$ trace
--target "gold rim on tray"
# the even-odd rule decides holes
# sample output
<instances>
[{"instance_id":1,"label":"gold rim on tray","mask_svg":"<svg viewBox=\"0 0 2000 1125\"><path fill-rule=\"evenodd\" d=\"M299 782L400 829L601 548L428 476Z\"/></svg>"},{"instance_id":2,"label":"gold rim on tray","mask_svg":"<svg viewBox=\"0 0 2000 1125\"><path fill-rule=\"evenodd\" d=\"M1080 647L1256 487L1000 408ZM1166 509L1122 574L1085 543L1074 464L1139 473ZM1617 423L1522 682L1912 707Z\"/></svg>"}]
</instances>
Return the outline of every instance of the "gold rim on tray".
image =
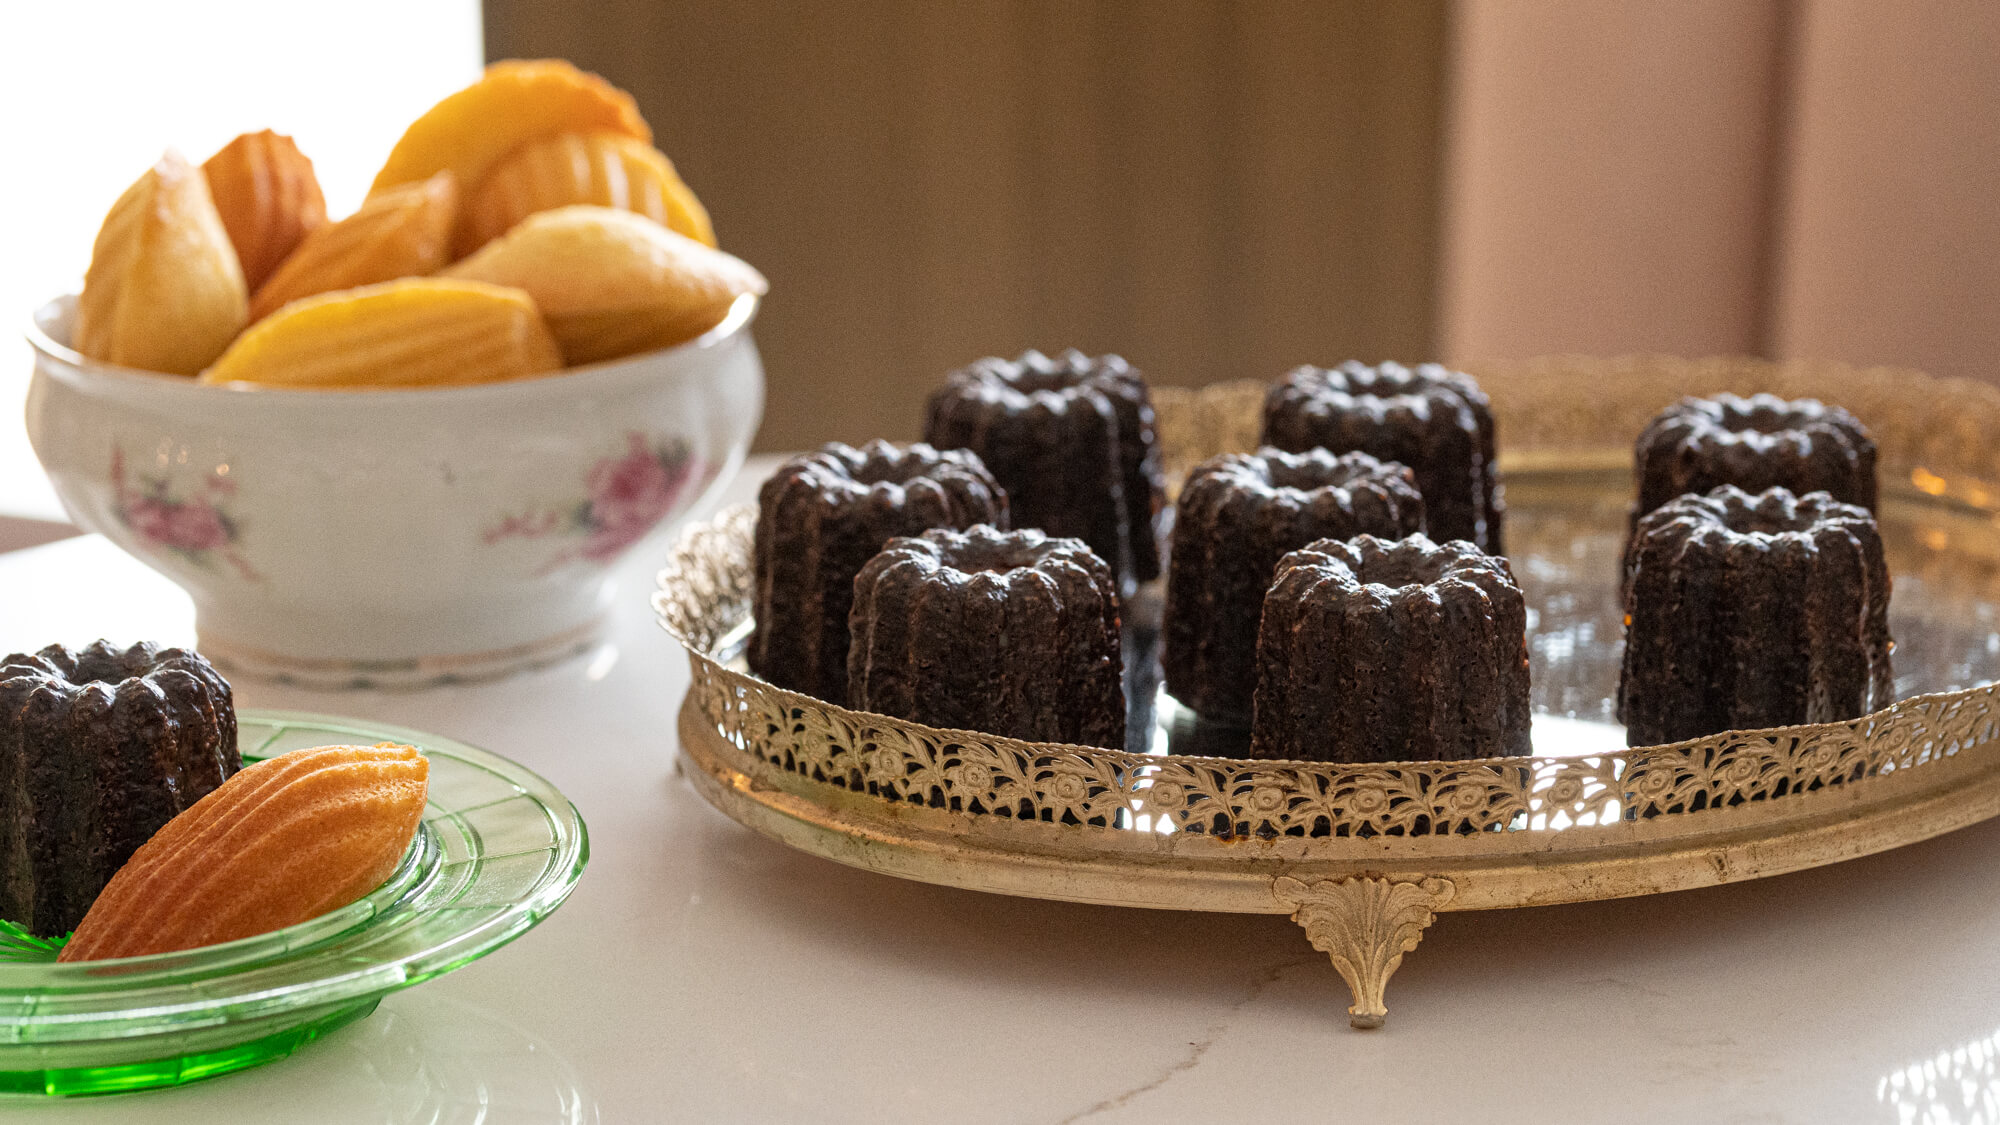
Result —
<instances>
[{"instance_id":1,"label":"gold rim on tray","mask_svg":"<svg viewBox=\"0 0 2000 1125\"><path fill-rule=\"evenodd\" d=\"M691 779L707 800L751 828L815 854L891 875L993 892L1128 906L1291 914L1351 986L1355 1027L1381 1024L1385 983L1438 913L1623 897L1739 881L1845 860L1920 840L2000 814L2000 687L1980 686L1920 695L1855 721L1723 734L1671 745L1522 758L1353 765L1131 753L943 730L827 704L751 677L729 651L748 618L755 509L740 506L685 531L661 574L654 604L662 625L687 649L694 678L678 723ZM1494 403L1509 488L1591 479L1598 504L1629 489L1630 443L1656 411L1683 395L1762 391L1841 403L1870 425L1881 451L1885 535L1918 539L1903 555L1935 570L1940 538L1978 541L1964 586L2000 590L2000 458L1984 435L2000 431L2000 390L1908 371L1735 359L1559 358L1473 370ZM1170 485L1206 456L1254 447L1263 383L1154 391ZM1932 513L1936 526L1891 517L1898 509Z\"/></svg>"}]
</instances>

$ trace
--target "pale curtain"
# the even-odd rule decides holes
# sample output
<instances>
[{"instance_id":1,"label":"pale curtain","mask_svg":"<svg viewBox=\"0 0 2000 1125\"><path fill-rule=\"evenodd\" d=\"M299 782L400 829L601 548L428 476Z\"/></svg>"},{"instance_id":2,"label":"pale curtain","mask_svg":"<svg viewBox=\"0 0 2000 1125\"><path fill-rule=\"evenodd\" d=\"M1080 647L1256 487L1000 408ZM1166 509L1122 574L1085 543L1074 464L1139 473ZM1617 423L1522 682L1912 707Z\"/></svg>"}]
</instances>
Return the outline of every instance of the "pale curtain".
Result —
<instances>
[{"instance_id":1,"label":"pale curtain","mask_svg":"<svg viewBox=\"0 0 2000 1125\"><path fill-rule=\"evenodd\" d=\"M1689 0L1645 5L1618 0L1463 0L1455 9L1439 320L1440 351L1464 361L1554 352L1749 353L1916 366L1935 373L2000 381L2000 7L1990 0Z\"/></svg>"}]
</instances>

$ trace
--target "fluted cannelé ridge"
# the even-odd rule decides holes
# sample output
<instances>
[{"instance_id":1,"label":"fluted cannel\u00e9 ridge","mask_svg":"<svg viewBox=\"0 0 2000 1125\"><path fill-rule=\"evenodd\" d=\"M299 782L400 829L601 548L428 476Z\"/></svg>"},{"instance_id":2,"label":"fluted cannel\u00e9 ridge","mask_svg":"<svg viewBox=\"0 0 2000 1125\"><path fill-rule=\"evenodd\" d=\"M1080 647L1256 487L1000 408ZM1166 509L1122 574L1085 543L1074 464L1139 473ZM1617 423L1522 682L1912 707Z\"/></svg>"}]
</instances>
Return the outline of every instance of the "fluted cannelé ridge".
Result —
<instances>
[{"instance_id":1,"label":"fluted cannel\u00e9 ridge","mask_svg":"<svg viewBox=\"0 0 2000 1125\"><path fill-rule=\"evenodd\" d=\"M1358 762L1465 759L1530 753L1530 709L1525 602L1504 559L1484 554L1464 540L1438 544L1421 534L1390 542L1364 535L1348 541L1324 540L1284 557L1265 600L1258 642L1259 671L1252 728L1252 758Z\"/></svg>"},{"instance_id":2,"label":"fluted cannel\u00e9 ridge","mask_svg":"<svg viewBox=\"0 0 2000 1125\"><path fill-rule=\"evenodd\" d=\"M849 611L855 577L890 539L938 527L964 528L979 524L1008 526L1008 499L976 455L965 451L940 451L922 443L900 446L877 440L858 450L837 442L786 461L761 488L754 551L754 629L747 654L751 671L774 684L839 704L846 698Z\"/></svg>"},{"instance_id":3,"label":"fluted cannel\u00e9 ridge","mask_svg":"<svg viewBox=\"0 0 2000 1125\"><path fill-rule=\"evenodd\" d=\"M1350 361L1333 369L1299 366L1272 387L1265 401L1262 443L1291 452L1322 448L1337 453L1359 450L1410 467L1426 506L1426 533L1437 542L1464 539L1493 555L1501 554L1503 501L1496 460L1495 428L1488 399L1470 377L1430 363L1412 368L1390 362L1373 367Z\"/></svg>"},{"instance_id":4,"label":"fluted cannel\u00e9 ridge","mask_svg":"<svg viewBox=\"0 0 2000 1125\"><path fill-rule=\"evenodd\" d=\"M1875 519L1866 508L1840 502L1824 491L1798 496L1776 487L1754 495L1726 484L1703 495L1681 495L1641 518L1625 554L1626 639L1618 705L1630 745L1656 745L1725 731L1835 721L1858 717L1894 702L1887 613L1892 585Z\"/></svg>"},{"instance_id":5,"label":"fluted cannel\u00e9 ridge","mask_svg":"<svg viewBox=\"0 0 2000 1125\"><path fill-rule=\"evenodd\" d=\"M1026 530L1005 532L981 526L962 533L942 529L891 541L856 578L850 624L848 705L936 727L974 730L1026 740L1124 748L1126 711L1122 680L1119 595L1111 570L1083 542Z\"/></svg>"},{"instance_id":6,"label":"fluted cannel\u00e9 ridge","mask_svg":"<svg viewBox=\"0 0 2000 1125\"><path fill-rule=\"evenodd\" d=\"M1257 629L1265 593L1283 556L1321 539L1347 539L1364 533L1394 540L1423 530L1424 506L1409 468L1357 451L1337 456L1323 449L1294 454L1267 447L1254 454L1224 454L1193 469L1179 495L1170 556L1162 658L1166 684L1175 697L1207 719L1248 723L1257 676Z\"/></svg>"},{"instance_id":7,"label":"fluted cannel\u00e9 ridge","mask_svg":"<svg viewBox=\"0 0 2000 1125\"><path fill-rule=\"evenodd\" d=\"M0 915L37 935L54 936L72 931L118 868L154 833L241 768L230 685L201 657L192 651L141 644L120 650L100 640L76 652L54 645L32 655L13 654L0 661Z\"/></svg>"},{"instance_id":8,"label":"fluted cannel\u00e9 ridge","mask_svg":"<svg viewBox=\"0 0 2000 1125\"><path fill-rule=\"evenodd\" d=\"M1164 495L1151 402L1143 376L1118 356L1089 357L1072 349L1053 359L1031 350L1013 361L989 357L951 374L929 400L924 439L937 447L975 450L1009 495L1014 527L1040 529L1053 536L1081 538L1126 581L1143 582L1157 577L1161 568L1157 536Z\"/></svg>"},{"instance_id":9,"label":"fluted cannel\u00e9 ridge","mask_svg":"<svg viewBox=\"0 0 2000 1125\"><path fill-rule=\"evenodd\" d=\"M1812 491L1828 491L1834 500L1874 510L1877 501L1876 446L1865 427L1848 411L1810 399L1786 400L1765 393L1746 398L1724 393L1711 398L1682 400L1653 419L1636 441L1635 456L1639 490L1635 519L1682 495L1707 493L1726 483L1753 493L1780 486L1799 496Z\"/></svg>"}]
</instances>

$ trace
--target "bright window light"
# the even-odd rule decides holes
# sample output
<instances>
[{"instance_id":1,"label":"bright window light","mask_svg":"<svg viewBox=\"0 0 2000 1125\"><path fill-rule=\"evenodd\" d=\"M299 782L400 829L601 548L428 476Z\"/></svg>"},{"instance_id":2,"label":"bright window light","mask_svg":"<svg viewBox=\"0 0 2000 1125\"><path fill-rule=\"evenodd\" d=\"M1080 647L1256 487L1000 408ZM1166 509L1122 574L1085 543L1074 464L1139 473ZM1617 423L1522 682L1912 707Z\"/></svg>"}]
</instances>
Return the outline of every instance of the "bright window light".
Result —
<instances>
[{"instance_id":1,"label":"bright window light","mask_svg":"<svg viewBox=\"0 0 2000 1125\"><path fill-rule=\"evenodd\" d=\"M20 414L31 362L21 335L31 308L80 280L98 224L116 197L170 145L198 164L237 133L267 128L292 135L314 163L333 217L352 210L404 125L438 99L474 79L483 59L479 0L235 0L67 0L63 3L0 4L0 42L10 46L0 73L0 137L7 174L0 177L0 513L61 518L28 446Z\"/></svg>"}]
</instances>

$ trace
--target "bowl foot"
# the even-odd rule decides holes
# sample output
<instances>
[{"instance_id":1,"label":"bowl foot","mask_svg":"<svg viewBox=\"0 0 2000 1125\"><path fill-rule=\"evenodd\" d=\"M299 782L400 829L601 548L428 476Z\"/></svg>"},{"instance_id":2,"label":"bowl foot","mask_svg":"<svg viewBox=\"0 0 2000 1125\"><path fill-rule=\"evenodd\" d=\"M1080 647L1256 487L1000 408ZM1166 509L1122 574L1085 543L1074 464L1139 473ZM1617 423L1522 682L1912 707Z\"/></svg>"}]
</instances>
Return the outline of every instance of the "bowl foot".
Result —
<instances>
[{"instance_id":1,"label":"bowl foot","mask_svg":"<svg viewBox=\"0 0 2000 1125\"><path fill-rule=\"evenodd\" d=\"M602 637L607 619L601 614L583 624L524 644L477 652L386 658L330 658L293 656L239 643L214 633L198 621L199 647L204 656L230 676L241 676L321 690L389 689L408 690L497 679L556 663L592 648Z\"/></svg>"}]
</instances>

